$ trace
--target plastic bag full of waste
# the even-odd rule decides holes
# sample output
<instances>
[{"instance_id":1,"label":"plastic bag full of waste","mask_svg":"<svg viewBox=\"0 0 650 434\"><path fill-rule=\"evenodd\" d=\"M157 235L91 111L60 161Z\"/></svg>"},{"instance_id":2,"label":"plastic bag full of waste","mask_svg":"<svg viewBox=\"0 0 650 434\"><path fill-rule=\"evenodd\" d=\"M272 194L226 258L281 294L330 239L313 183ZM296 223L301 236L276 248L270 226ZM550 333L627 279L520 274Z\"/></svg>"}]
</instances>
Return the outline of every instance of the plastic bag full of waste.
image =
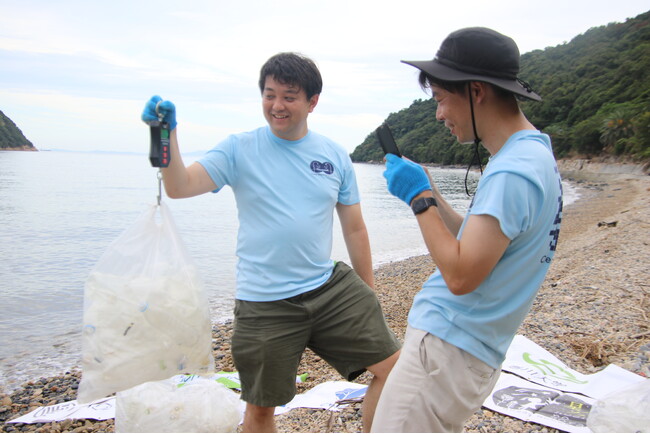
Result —
<instances>
[{"instance_id":1,"label":"plastic bag full of waste","mask_svg":"<svg viewBox=\"0 0 650 434\"><path fill-rule=\"evenodd\" d=\"M186 383L177 383L170 379L156 382L148 382L117 394L116 405L115 428L116 432L235 432L242 417L243 401L239 400L239 395L218 382L207 378L197 377Z\"/></svg>"},{"instance_id":2,"label":"plastic bag full of waste","mask_svg":"<svg viewBox=\"0 0 650 434\"><path fill-rule=\"evenodd\" d=\"M587 418L587 427L594 432L628 433L639 432L650 432L650 379L646 379L611 393L600 399L593 405Z\"/></svg>"},{"instance_id":3,"label":"plastic bag full of waste","mask_svg":"<svg viewBox=\"0 0 650 434\"><path fill-rule=\"evenodd\" d=\"M185 247L167 207L164 202L157 206L153 205L130 227L111 243L91 272L85 283L82 337L82 378L79 386L77 400L81 403L86 403L149 381L163 380L177 374L200 374L210 372L215 368L211 345L212 333L208 300L202 280Z\"/></svg>"}]
</instances>

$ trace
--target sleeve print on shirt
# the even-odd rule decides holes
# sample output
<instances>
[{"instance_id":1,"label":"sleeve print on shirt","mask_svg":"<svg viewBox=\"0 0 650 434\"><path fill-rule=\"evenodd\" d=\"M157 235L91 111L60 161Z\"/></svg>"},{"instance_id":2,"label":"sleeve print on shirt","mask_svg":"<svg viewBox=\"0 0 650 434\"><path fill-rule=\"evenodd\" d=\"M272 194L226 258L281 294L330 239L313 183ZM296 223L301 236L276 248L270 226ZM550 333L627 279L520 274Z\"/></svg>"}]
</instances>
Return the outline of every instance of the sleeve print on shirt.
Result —
<instances>
[{"instance_id":1,"label":"sleeve print on shirt","mask_svg":"<svg viewBox=\"0 0 650 434\"><path fill-rule=\"evenodd\" d=\"M558 202L558 211L556 215L555 219L553 223L553 229L549 232L549 236L552 236L549 244L550 251L553 252L556 250L560 231L560 224L562 219L563 201L562 187L561 180L558 175L559 190L560 194L557 200Z\"/></svg>"}]
</instances>

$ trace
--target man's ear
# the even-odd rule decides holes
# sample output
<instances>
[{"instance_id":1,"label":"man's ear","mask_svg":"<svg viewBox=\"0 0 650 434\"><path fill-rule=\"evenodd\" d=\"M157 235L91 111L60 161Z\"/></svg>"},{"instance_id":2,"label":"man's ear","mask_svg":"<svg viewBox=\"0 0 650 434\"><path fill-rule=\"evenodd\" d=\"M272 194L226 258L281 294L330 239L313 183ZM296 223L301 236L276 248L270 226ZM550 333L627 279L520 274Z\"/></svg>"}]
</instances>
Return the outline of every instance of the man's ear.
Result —
<instances>
[{"instance_id":1,"label":"man's ear","mask_svg":"<svg viewBox=\"0 0 650 434\"><path fill-rule=\"evenodd\" d=\"M482 82L475 81L470 83L470 90L472 97L475 102L483 102L489 89L488 88L489 84Z\"/></svg>"},{"instance_id":2,"label":"man's ear","mask_svg":"<svg viewBox=\"0 0 650 434\"><path fill-rule=\"evenodd\" d=\"M318 102L320 94L316 94L312 96L309 101L310 104L309 113L312 113Z\"/></svg>"}]
</instances>

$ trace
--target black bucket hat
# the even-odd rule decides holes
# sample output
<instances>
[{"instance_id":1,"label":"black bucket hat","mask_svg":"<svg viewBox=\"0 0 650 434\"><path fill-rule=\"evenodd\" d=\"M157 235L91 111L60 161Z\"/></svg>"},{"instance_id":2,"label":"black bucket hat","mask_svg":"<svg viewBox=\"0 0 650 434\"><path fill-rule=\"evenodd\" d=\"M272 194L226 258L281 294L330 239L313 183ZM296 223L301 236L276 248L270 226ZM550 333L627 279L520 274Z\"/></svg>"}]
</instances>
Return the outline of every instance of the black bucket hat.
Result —
<instances>
[{"instance_id":1,"label":"black bucket hat","mask_svg":"<svg viewBox=\"0 0 650 434\"><path fill-rule=\"evenodd\" d=\"M442 43L434 59L425 61L401 61L417 68L436 79L453 82L460 81L480 81L490 83L505 90L532 100L541 101L542 99L527 83L518 78L520 53L514 40L491 29L479 27L461 29L451 33Z\"/></svg>"}]
</instances>

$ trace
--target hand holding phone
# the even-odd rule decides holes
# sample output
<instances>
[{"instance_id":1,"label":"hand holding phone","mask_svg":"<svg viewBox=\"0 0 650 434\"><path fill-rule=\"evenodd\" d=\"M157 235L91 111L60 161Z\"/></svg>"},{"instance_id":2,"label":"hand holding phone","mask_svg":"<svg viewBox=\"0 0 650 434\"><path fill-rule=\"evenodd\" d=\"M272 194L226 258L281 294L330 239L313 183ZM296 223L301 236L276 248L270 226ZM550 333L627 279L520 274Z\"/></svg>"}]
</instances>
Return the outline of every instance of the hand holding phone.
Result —
<instances>
[{"instance_id":1,"label":"hand holding phone","mask_svg":"<svg viewBox=\"0 0 650 434\"><path fill-rule=\"evenodd\" d=\"M387 123L383 123L376 131L377 136L381 146L385 154L392 154L401 157L402 155L397 146L391 131Z\"/></svg>"},{"instance_id":2,"label":"hand holding phone","mask_svg":"<svg viewBox=\"0 0 650 434\"><path fill-rule=\"evenodd\" d=\"M405 158L400 158L389 153L386 157L386 169L383 175L387 182L388 189L391 194L404 201L407 205L411 205L413 198L423 191L428 190L432 190L429 177L425 169L420 165Z\"/></svg>"}]
</instances>

